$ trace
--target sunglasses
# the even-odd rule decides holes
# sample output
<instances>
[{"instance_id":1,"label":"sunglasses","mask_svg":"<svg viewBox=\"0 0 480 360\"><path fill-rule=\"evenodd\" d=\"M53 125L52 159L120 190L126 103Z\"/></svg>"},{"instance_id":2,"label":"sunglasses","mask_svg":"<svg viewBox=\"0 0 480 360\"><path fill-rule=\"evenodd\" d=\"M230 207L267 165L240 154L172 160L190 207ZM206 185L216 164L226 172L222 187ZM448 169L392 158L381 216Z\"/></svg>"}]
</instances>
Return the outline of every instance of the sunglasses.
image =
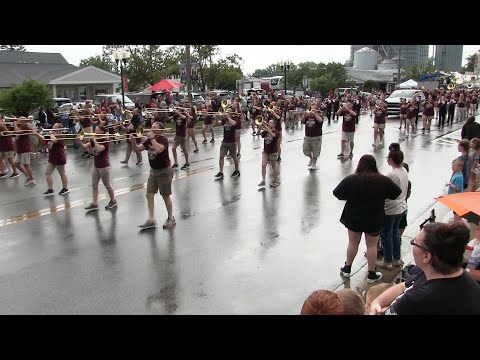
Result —
<instances>
[{"instance_id":1,"label":"sunglasses","mask_svg":"<svg viewBox=\"0 0 480 360\"><path fill-rule=\"evenodd\" d=\"M414 246L415 246L421 249L426 252L430 252L431 254L431 252L432 251L427 248L423 246L416 243L414 238L410 242L411 245Z\"/></svg>"}]
</instances>

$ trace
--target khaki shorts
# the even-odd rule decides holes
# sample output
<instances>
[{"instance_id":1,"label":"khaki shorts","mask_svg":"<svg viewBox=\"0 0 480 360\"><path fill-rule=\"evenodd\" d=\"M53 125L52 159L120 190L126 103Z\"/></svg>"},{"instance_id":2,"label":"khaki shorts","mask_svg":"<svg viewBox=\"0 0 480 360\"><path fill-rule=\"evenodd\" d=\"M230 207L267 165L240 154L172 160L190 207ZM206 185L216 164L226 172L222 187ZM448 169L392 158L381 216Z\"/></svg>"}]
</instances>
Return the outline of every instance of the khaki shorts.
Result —
<instances>
[{"instance_id":1,"label":"khaki shorts","mask_svg":"<svg viewBox=\"0 0 480 360\"><path fill-rule=\"evenodd\" d=\"M28 164L29 166L30 162L30 157L31 153L29 152L26 153L16 154L15 162L23 165Z\"/></svg>"},{"instance_id":2,"label":"khaki shorts","mask_svg":"<svg viewBox=\"0 0 480 360\"><path fill-rule=\"evenodd\" d=\"M384 129L386 124L382 124L374 123L374 128L383 129Z\"/></svg>"},{"instance_id":3,"label":"khaki shorts","mask_svg":"<svg viewBox=\"0 0 480 360\"><path fill-rule=\"evenodd\" d=\"M0 152L0 158L6 158L6 159L10 158L15 157L15 151L8 151L4 152Z\"/></svg>"},{"instance_id":4,"label":"khaki shorts","mask_svg":"<svg viewBox=\"0 0 480 360\"><path fill-rule=\"evenodd\" d=\"M201 129L206 130L213 130L213 124L203 124L203 128Z\"/></svg>"},{"instance_id":5,"label":"khaki shorts","mask_svg":"<svg viewBox=\"0 0 480 360\"><path fill-rule=\"evenodd\" d=\"M343 132L342 130L342 141L352 141L353 143L354 139L355 132Z\"/></svg>"},{"instance_id":6,"label":"khaki shorts","mask_svg":"<svg viewBox=\"0 0 480 360\"><path fill-rule=\"evenodd\" d=\"M49 176L53 174L53 173L56 168L58 172L61 176L65 175L65 165L55 165L49 162L47 162L47 166L45 171L45 175Z\"/></svg>"},{"instance_id":7,"label":"khaki shorts","mask_svg":"<svg viewBox=\"0 0 480 360\"><path fill-rule=\"evenodd\" d=\"M317 136L315 137L304 137L303 148L304 155L310 157L311 153L313 156L316 160L320 155L322 144L322 136Z\"/></svg>"},{"instance_id":8,"label":"khaki shorts","mask_svg":"<svg viewBox=\"0 0 480 360\"><path fill-rule=\"evenodd\" d=\"M187 129L190 136L194 136L195 134L195 128L189 128Z\"/></svg>"},{"instance_id":9,"label":"khaki shorts","mask_svg":"<svg viewBox=\"0 0 480 360\"><path fill-rule=\"evenodd\" d=\"M101 179L104 185L107 189L111 188L110 177L110 167L101 168L97 168L94 166L92 170L92 186L93 190L98 190L98 186L100 179Z\"/></svg>"},{"instance_id":10,"label":"khaki shorts","mask_svg":"<svg viewBox=\"0 0 480 360\"><path fill-rule=\"evenodd\" d=\"M273 161L277 161L278 155L278 153L274 153L268 154L264 152L266 151L263 151L263 156L266 156L268 161L273 162Z\"/></svg>"},{"instance_id":11,"label":"khaki shorts","mask_svg":"<svg viewBox=\"0 0 480 360\"><path fill-rule=\"evenodd\" d=\"M175 136L174 141L174 145L184 147L186 146L186 137Z\"/></svg>"},{"instance_id":12,"label":"khaki shorts","mask_svg":"<svg viewBox=\"0 0 480 360\"><path fill-rule=\"evenodd\" d=\"M161 169L151 169L149 177L147 182L146 193L149 194L156 194L158 190L161 195L167 196L172 194L172 190L171 186L173 177L173 171L171 166Z\"/></svg>"},{"instance_id":13,"label":"khaki shorts","mask_svg":"<svg viewBox=\"0 0 480 360\"><path fill-rule=\"evenodd\" d=\"M226 143L222 141L220 149L220 152L225 151L227 155L229 151L230 153L231 157L236 156L236 143Z\"/></svg>"}]
</instances>

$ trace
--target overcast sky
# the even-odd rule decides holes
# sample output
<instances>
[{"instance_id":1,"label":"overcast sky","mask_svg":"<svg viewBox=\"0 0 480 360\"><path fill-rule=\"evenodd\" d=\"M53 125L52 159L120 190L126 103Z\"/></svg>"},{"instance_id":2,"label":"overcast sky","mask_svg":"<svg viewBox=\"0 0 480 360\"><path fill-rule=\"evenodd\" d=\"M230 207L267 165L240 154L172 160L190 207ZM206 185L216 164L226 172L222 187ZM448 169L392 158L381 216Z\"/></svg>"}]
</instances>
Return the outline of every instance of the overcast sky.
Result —
<instances>
[{"instance_id":1,"label":"overcast sky","mask_svg":"<svg viewBox=\"0 0 480 360\"><path fill-rule=\"evenodd\" d=\"M242 70L246 74L251 74L257 69L261 69L267 67L268 65L282 61L289 60L296 64L302 62L308 61L329 63L333 61L343 63L350 57L350 45L220 45L221 52L221 56L237 53L244 61ZM69 63L78 66L81 60L92 56L101 55L102 51L102 45L26 45L27 51L38 52L46 52L61 53ZM474 53L480 49L480 45L464 45L462 66L466 63L465 58ZM430 46L430 55L432 55L432 46Z\"/></svg>"}]
</instances>

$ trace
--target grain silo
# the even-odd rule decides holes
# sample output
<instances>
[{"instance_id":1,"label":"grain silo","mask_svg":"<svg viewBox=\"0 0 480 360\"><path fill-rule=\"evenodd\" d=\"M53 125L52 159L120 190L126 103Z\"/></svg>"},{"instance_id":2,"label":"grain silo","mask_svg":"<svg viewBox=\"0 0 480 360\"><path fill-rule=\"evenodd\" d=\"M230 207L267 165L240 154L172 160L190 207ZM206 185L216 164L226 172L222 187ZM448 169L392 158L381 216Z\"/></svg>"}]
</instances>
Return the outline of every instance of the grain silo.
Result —
<instances>
[{"instance_id":1,"label":"grain silo","mask_svg":"<svg viewBox=\"0 0 480 360\"><path fill-rule=\"evenodd\" d=\"M380 62L377 66L377 70L384 70L397 69L398 67L396 62L392 60L386 59L384 61Z\"/></svg>"},{"instance_id":2,"label":"grain silo","mask_svg":"<svg viewBox=\"0 0 480 360\"><path fill-rule=\"evenodd\" d=\"M377 57L378 55L376 51L367 47L363 47L365 48L360 49L354 53L353 67L360 70L376 70L377 66Z\"/></svg>"}]
</instances>

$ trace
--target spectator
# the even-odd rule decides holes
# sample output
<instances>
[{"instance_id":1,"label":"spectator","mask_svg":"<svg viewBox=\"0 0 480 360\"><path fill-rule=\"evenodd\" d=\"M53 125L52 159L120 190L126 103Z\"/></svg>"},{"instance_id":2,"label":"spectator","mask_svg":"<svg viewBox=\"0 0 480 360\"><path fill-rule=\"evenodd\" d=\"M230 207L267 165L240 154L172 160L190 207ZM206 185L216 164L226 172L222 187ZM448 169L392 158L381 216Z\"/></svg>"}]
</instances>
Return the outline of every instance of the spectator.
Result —
<instances>
[{"instance_id":1,"label":"spectator","mask_svg":"<svg viewBox=\"0 0 480 360\"><path fill-rule=\"evenodd\" d=\"M375 271L377 255L377 246L379 237L384 221L384 207L386 199L396 199L402 192L401 188L394 183L391 179L379 173L376 164L375 158L371 155L363 155L359 161L355 174L348 176L334 189L333 194L340 200L347 200L341 216L340 221L348 230L349 243L348 245L345 265L341 269L341 274L345 277L351 277L351 267L357 253L362 234L365 233L365 239L367 247L368 274L367 283L373 283L381 279L382 274Z\"/></svg>"},{"instance_id":2,"label":"spectator","mask_svg":"<svg viewBox=\"0 0 480 360\"><path fill-rule=\"evenodd\" d=\"M306 299L302 307L300 315L343 315L345 311L344 305L343 304L339 297L335 292L327 290L318 290L311 293Z\"/></svg>"},{"instance_id":3,"label":"spectator","mask_svg":"<svg viewBox=\"0 0 480 360\"><path fill-rule=\"evenodd\" d=\"M348 288L347 288L336 291L336 293L344 307L344 315L364 315L365 309L365 303L363 299L360 294L353 290Z\"/></svg>"},{"instance_id":4,"label":"spectator","mask_svg":"<svg viewBox=\"0 0 480 360\"><path fill-rule=\"evenodd\" d=\"M462 128L461 133L461 138L464 139L471 140L476 137L476 138L480 138L480 124L476 122L475 121L475 116L470 116L466 121Z\"/></svg>"},{"instance_id":5,"label":"spectator","mask_svg":"<svg viewBox=\"0 0 480 360\"><path fill-rule=\"evenodd\" d=\"M471 170L467 174L469 177L467 191L473 192L476 188L476 179L479 172L480 145L480 139L476 137L470 140L470 149L468 154L469 160L471 164Z\"/></svg>"},{"instance_id":6,"label":"spectator","mask_svg":"<svg viewBox=\"0 0 480 360\"><path fill-rule=\"evenodd\" d=\"M457 158L462 161L463 165L462 169L463 179L463 189L467 189L470 176L471 167L472 165L470 157L469 158L468 153L470 149L470 141L465 139L459 142L458 147L458 151L462 154Z\"/></svg>"},{"instance_id":7,"label":"spectator","mask_svg":"<svg viewBox=\"0 0 480 360\"><path fill-rule=\"evenodd\" d=\"M413 255L415 263L422 271L405 282L395 285L385 291L373 301L370 307L369 314L404 315L480 315L480 287L475 281L462 267L464 250L470 237L470 230L463 223L454 222L449 224L439 223L431 223L426 225L411 242Z\"/></svg>"},{"instance_id":8,"label":"spectator","mask_svg":"<svg viewBox=\"0 0 480 360\"><path fill-rule=\"evenodd\" d=\"M388 283L381 283L373 286L369 289L368 290L365 297L365 314L369 314L370 308L373 301L385 291L393 286L392 284Z\"/></svg>"}]
</instances>

